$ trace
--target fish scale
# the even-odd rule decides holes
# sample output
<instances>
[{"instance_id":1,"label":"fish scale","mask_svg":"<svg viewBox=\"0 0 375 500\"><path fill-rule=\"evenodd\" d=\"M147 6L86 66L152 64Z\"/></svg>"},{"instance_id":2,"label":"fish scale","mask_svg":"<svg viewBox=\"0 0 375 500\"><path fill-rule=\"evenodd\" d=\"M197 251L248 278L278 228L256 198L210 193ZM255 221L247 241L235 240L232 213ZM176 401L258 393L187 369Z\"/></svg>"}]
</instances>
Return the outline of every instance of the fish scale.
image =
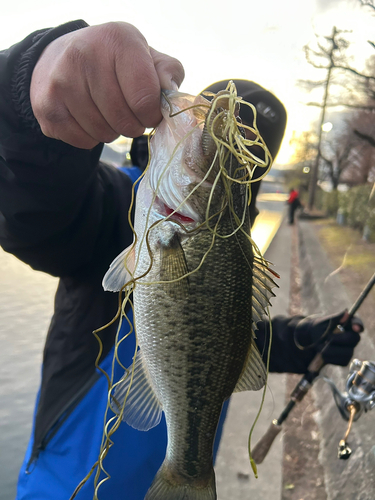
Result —
<instances>
[{"instance_id":1,"label":"fish scale","mask_svg":"<svg viewBox=\"0 0 375 500\"><path fill-rule=\"evenodd\" d=\"M212 186L209 182L197 185L197 172L203 178L215 156L207 137L204 144L208 154L203 158L201 142L203 125L195 124L193 115L187 120L169 116L165 105L163 111L164 120L151 141L152 152L156 155L139 187L135 218L136 243L114 261L104 280L104 286L110 290L119 290L129 279L135 278L134 299L135 324L140 350L131 369L133 378L126 374L114 392L115 403L111 406L117 413L124 404L122 419L139 430L147 430L158 423L164 410L168 434L166 457L144 500L214 500L216 496L213 462L213 443L223 403L236 390L260 389L265 383L265 368L255 344L252 328L252 276L258 290L257 314L261 314L270 294L270 279L263 264L253 265L252 245L248 236L250 225L246 194L247 185L234 183L230 186L232 203L227 202L228 193L224 187L226 181L220 177L213 194L209 211L211 228L215 228L216 236L204 223ZM173 137L174 127L182 126L189 125L189 142L180 144L183 152L173 156L177 143L166 145L162 139ZM169 99L176 107L187 108L193 97L171 92ZM190 185L186 183L188 173L183 166L184 147L188 149L189 166L195 162ZM230 155L226 167L230 175L235 175L237 163ZM173 220L173 209L192 220L181 227L178 215ZM242 230L234 231L244 214ZM132 276L125 270L124 259L131 268ZM167 163L157 155L172 159ZM170 167L159 172L155 170L164 166ZM170 189L174 195L167 199ZM261 282L267 282L263 291ZM178 130L178 138L184 135ZM185 183L179 186L179 179ZM161 213L168 207L168 213Z\"/></svg>"},{"instance_id":2,"label":"fish scale","mask_svg":"<svg viewBox=\"0 0 375 500\"><path fill-rule=\"evenodd\" d=\"M185 478L201 478L206 476L209 483L212 467L212 452L215 433L223 402L232 394L243 367L251 342L251 270L246 259L241 258L237 238L233 237L228 240L218 239L199 271L189 276L189 287L192 293L184 298L171 303L171 296L164 291L164 285L154 285L152 295L148 286L140 286L135 289L134 297L136 306L135 316L141 318L137 325L138 339L152 380L166 417L168 436L167 460L176 475ZM188 269L195 269L199 264L204 253L211 244L212 234L206 230L202 230L193 238L185 238L182 247L186 256ZM159 341L149 346L148 339L151 331L159 331ZM251 244L247 238L241 237L248 254L248 259L252 260ZM158 279L158 260L146 280ZM165 313L164 303L168 303L168 317ZM168 372L164 369L159 367L169 367Z\"/></svg>"}]
</instances>

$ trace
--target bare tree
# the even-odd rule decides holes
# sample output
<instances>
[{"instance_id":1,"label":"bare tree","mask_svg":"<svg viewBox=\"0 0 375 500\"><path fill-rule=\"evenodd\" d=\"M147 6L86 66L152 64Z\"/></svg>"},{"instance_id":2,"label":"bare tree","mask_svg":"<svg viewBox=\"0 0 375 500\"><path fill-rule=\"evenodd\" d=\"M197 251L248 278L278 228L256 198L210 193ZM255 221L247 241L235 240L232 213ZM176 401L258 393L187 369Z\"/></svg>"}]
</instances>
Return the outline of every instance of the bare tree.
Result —
<instances>
[{"instance_id":1,"label":"bare tree","mask_svg":"<svg viewBox=\"0 0 375 500\"><path fill-rule=\"evenodd\" d=\"M312 130L303 132L297 136L294 133L289 145L294 145L294 153L292 159L292 163L300 165L303 167L311 169L314 163L316 157L317 151L318 138L316 132Z\"/></svg>"},{"instance_id":2,"label":"bare tree","mask_svg":"<svg viewBox=\"0 0 375 500\"><path fill-rule=\"evenodd\" d=\"M375 11L375 4L374 0L359 0L359 2L362 6L367 7L368 7L374 11Z\"/></svg>"},{"instance_id":3,"label":"bare tree","mask_svg":"<svg viewBox=\"0 0 375 500\"><path fill-rule=\"evenodd\" d=\"M332 81L332 71L342 59L342 53L348 46L348 42L340 35L344 33L333 26L332 35L323 37L323 40L317 40L317 51L308 46L304 47L306 59L314 68L325 70L325 79L317 81L307 80L300 81L304 86L311 90L319 87L323 88L323 99L318 105L321 109L321 114L318 135L317 153L310 180L308 206L311 210L314 205L316 189L318 179L319 165L321 157L322 127L325 120L326 109L328 104L329 94L329 88Z\"/></svg>"},{"instance_id":4,"label":"bare tree","mask_svg":"<svg viewBox=\"0 0 375 500\"><path fill-rule=\"evenodd\" d=\"M321 158L324 161L322 171L331 178L332 186L336 188L342 172L350 166L348 159L353 141L343 143L343 149L338 143L333 145L329 156L323 156L321 151L322 147L322 126L325 120L326 111L328 107L343 106L371 113L375 112L375 57L369 59L364 71L360 71L349 64L346 51L349 46L348 40L343 36L345 32L334 27L330 36L317 37L316 48L309 46L304 47L307 61L315 68L325 71L325 78L320 80L303 80L299 82L308 90L323 89L323 99L319 102L311 102L307 105L317 106L321 108L318 147L318 151L310 180L308 208L313 208ZM359 126L351 131L359 138L375 147L375 136L368 133ZM359 0L362 5L375 11L375 0ZM335 85L340 88L341 92L330 92ZM370 45L375 48L375 42L369 41ZM333 94L338 97L331 98Z\"/></svg>"},{"instance_id":5,"label":"bare tree","mask_svg":"<svg viewBox=\"0 0 375 500\"><path fill-rule=\"evenodd\" d=\"M353 133L355 147L354 148L355 156L348 170L343 179L350 184L361 184L374 181L375 173L375 112L368 110L360 110L353 114L348 124Z\"/></svg>"},{"instance_id":6,"label":"bare tree","mask_svg":"<svg viewBox=\"0 0 375 500\"><path fill-rule=\"evenodd\" d=\"M325 106L330 107L345 107L349 108L370 110L375 109L375 56L369 58L364 69L360 70L349 63L346 50L350 44L348 40L341 35L349 32L338 30L334 28L331 37L320 37L316 35L317 39L317 46L318 50L314 50L309 46L305 46L304 49L307 61L313 66L318 69L328 69L329 65L337 76L331 75L331 85L337 85L342 91L337 93L338 97L329 99ZM302 80L300 83L309 89L324 86L324 81L316 81ZM363 7L368 8L375 14L375 0L358 0ZM307 105L321 107L321 102L309 102ZM337 49L330 56L330 46L334 43ZM375 49L375 42L368 39L367 43ZM328 47L324 40L329 42Z\"/></svg>"},{"instance_id":7,"label":"bare tree","mask_svg":"<svg viewBox=\"0 0 375 500\"><path fill-rule=\"evenodd\" d=\"M297 136L294 132L292 139L290 140L290 144L294 146L294 153L291 162L291 169L285 173L285 179L289 188L296 188L300 191L300 195L305 199L306 198L305 193L307 193L312 170L315 160L317 152L317 143L318 139L315 131L311 130L312 131L305 131Z\"/></svg>"},{"instance_id":8,"label":"bare tree","mask_svg":"<svg viewBox=\"0 0 375 500\"><path fill-rule=\"evenodd\" d=\"M343 131L344 132L323 144L321 154L321 158L323 159L322 172L322 180L328 179L332 185L332 189L336 190L342 178L344 172L351 167L357 154L358 139L353 134L352 130L348 127Z\"/></svg>"}]
</instances>

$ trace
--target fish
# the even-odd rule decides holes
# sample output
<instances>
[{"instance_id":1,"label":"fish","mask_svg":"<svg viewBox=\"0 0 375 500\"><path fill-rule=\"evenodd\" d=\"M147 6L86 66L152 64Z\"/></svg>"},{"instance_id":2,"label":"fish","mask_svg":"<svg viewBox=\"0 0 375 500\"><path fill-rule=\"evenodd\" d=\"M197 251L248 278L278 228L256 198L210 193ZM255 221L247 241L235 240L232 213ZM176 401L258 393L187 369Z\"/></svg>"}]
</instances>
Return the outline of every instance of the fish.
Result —
<instances>
[{"instance_id":1,"label":"fish","mask_svg":"<svg viewBox=\"0 0 375 500\"><path fill-rule=\"evenodd\" d=\"M217 95L211 102L204 97L169 91L162 98L163 119L150 141L150 163L138 188L134 222L135 241L113 261L103 280L104 290L117 291L130 287L133 293L135 330L139 347L132 366L126 371L111 396L113 411L134 428L145 431L157 425L164 411L167 426L168 442L165 458L146 495L145 500L213 500L217 498L213 462L213 445L223 403L235 392L262 389L266 380L266 369L255 342L255 328L269 303L274 282L265 261L254 255L250 234L249 199L248 184L243 180L250 169L227 148L233 138L233 126L240 142L244 136L230 92Z\"/></svg>"}]
</instances>

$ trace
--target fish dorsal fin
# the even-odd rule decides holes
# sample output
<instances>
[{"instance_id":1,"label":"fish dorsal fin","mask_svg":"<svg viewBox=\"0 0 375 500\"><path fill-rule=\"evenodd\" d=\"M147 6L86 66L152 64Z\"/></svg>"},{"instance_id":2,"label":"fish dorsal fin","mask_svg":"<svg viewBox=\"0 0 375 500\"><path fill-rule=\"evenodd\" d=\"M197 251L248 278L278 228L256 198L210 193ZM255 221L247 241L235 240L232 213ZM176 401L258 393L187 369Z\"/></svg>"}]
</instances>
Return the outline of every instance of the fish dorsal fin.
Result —
<instances>
[{"instance_id":1,"label":"fish dorsal fin","mask_svg":"<svg viewBox=\"0 0 375 500\"><path fill-rule=\"evenodd\" d=\"M103 279L102 285L105 291L109 291L116 292L120 291L122 287L132 279L132 273L134 273L135 265L135 245L132 244L120 253L113 261Z\"/></svg>"},{"instance_id":2,"label":"fish dorsal fin","mask_svg":"<svg viewBox=\"0 0 375 500\"><path fill-rule=\"evenodd\" d=\"M266 379L266 369L264 363L260 354L257 346L253 337L246 362L242 373L235 387L234 392L240 392L250 390L260 390L264 386Z\"/></svg>"},{"instance_id":3,"label":"fish dorsal fin","mask_svg":"<svg viewBox=\"0 0 375 500\"><path fill-rule=\"evenodd\" d=\"M158 425L161 419L162 413L162 408L151 384L149 376L144 366L142 358L141 352L139 349L134 365L134 373L132 378L133 366L130 366L128 371L124 375L117 385L111 400L111 407L114 412L119 415L123 406L124 408L122 416L122 420L132 427L138 430L146 431ZM123 405L126 397L125 406Z\"/></svg>"},{"instance_id":4,"label":"fish dorsal fin","mask_svg":"<svg viewBox=\"0 0 375 500\"><path fill-rule=\"evenodd\" d=\"M186 298L189 292L189 277L181 278L189 273L184 251L182 247L178 233L175 234L167 245L162 244L160 248L161 263L160 276L160 280L164 282L163 286L166 292L173 298L178 299L182 299Z\"/></svg>"},{"instance_id":5,"label":"fish dorsal fin","mask_svg":"<svg viewBox=\"0 0 375 500\"><path fill-rule=\"evenodd\" d=\"M263 316L267 314L267 307L271 305L270 302L271 298L276 296L271 289L279 286L273 281L273 276L279 276L270 270L267 262L257 258L254 258L253 265L252 294L252 310L253 328L256 329L256 324L261 321Z\"/></svg>"},{"instance_id":6,"label":"fish dorsal fin","mask_svg":"<svg viewBox=\"0 0 375 500\"><path fill-rule=\"evenodd\" d=\"M242 373L233 392L239 392L249 390L259 390L264 386L266 379L266 371L264 363L255 341L255 331L257 322L261 320L267 312L267 308L270 304L270 299L275 296L271 288L278 287L272 277L278 275L270 270L266 261L254 257L253 266L252 293L252 320L253 324L251 344L246 362Z\"/></svg>"}]
</instances>

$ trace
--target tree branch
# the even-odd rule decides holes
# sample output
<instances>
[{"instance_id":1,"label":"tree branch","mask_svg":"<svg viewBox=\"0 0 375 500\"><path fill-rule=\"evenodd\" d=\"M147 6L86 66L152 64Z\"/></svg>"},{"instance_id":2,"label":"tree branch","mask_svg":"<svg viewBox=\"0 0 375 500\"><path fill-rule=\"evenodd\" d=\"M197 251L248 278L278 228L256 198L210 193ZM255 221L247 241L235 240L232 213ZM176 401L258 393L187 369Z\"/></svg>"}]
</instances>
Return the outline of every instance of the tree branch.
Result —
<instances>
[{"instance_id":1,"label":"tree branch","mask_svg":"<svg viewBox=\"0 0 375 500\"><path fill-rule=\"evenodd\" d=\"M336 107L341 106L354 109L363 110L373 111L375 110L375 106L360 105L355 104L341 103L328 103L327 102L326 107ZM322 107L322 103L310 102L309 102L305 104L308 106Z\"/></svg>"},{"instance_id":2,"label":"tree branch","mask_svg":"<svg viewBox=\"0 0 375 500\"><path fill-rule=\"evenodd\" d=\"M321 81L303 80L299 80L297 81L298 85L307 87L309 89L317 88L322 86L326 84L326 79Z\"/></svg>"},{"instance_id":3,"label":"tree branch","mask_svg":"<svg viewBox=\"0 0 375 500\"><path fill-rule=\"evenodd\" d=\"M305 57L309 64L318 69L329 69L329 66L323 66L316 63L311 59L311 54L312 54L319 58L327 58L326 56L320 53L315 51L311 48L308 46L304 46Z\"/></svg>"},{"instance_id":4,"label":"tree branch","mask_svg":"<svg viewBox=\"0 0 375 500\"><path fill-rule=\"evenodd\" d=\"M360 138L366 141L373 147L375 147L375 139L372 137L359 131L356 129L354 129L354 133Z\"/></svg>"},{"instance_id":5,"label":"tree branch","mask_svg":"<svg viewBox=\"0 0 375 500\"><path fill-rule=\"evenodd\" d=\"M373 0L359 0L361 5L364 7L368 7L373 10L375 10L375 5Z\"/></svg>"},{"instance_id":6,"label":"tree branch","mask_svg":"<svg viewBox=\"0 0 375 500\"><path fill-rule=\"evenodd\" d=\"M317 43L317 44L322 53L322 54L312 51L313 52L318 56L321 57L330 58L332 50L329 50L327 49L318 42ZM332 39L328 37L328 38L326 37L328 41L332 41L334 45L335 45L333 40ZM310 50L312 50L311 48Z\"/></svg>"},{"instance_id":7,"label":"tree branch","mask_svg":"<svg viewBox=\"0 0 375 500\"><path fill-rule=\"evenodd\" d=\"M326 158L322 153L322 151L320 154L321 158L325 161L330 168L333 168L333 161Z\"/></svg>"},{"instance_id":8,"label":"tree branch","mask_svg":"<svg viewBox=\"0 0 375 500\"><path fill-rule=\"evenodd\" d=\"M369 81L370 80L371 80L375 81L375 77L373 76L365 75L359 72L353 68L335 64L335 66L333 66L337 69L340 69L351 72L357 76L358 76Z\"/></svg>"}]
</instances>

